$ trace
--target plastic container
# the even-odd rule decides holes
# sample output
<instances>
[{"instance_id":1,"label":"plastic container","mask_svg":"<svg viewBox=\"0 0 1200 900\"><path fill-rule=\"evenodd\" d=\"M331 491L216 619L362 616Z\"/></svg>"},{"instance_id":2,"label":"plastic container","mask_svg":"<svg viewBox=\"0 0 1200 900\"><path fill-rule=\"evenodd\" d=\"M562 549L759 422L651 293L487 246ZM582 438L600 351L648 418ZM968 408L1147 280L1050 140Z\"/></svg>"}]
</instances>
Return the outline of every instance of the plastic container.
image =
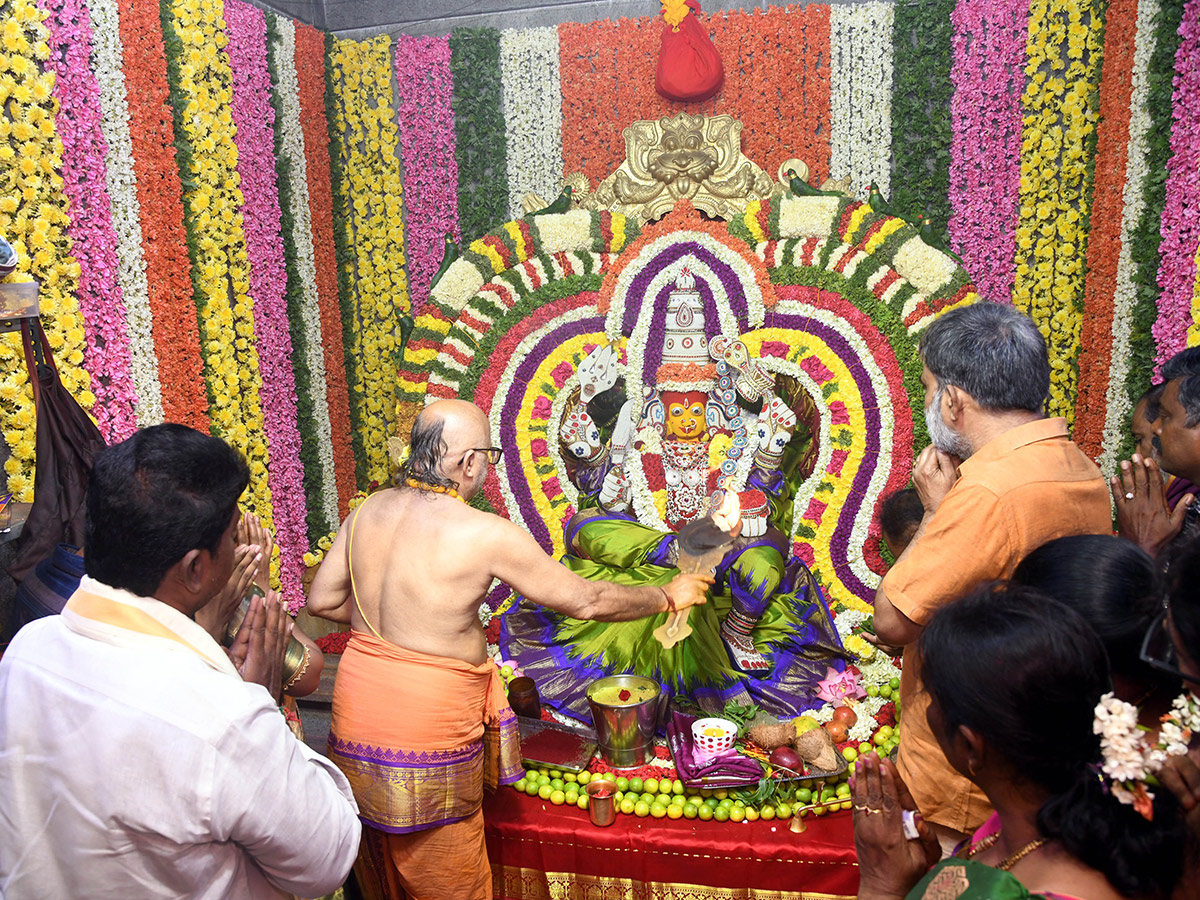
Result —
<instances>
[{"instance_id":1,"label":"plastic container","mask_svg":"<svg viewBox=\"0 0 1200 900\"><path fill-rule=\"evenodd\" d=\"M692 735L697 756L710 757L732 748L735 742L737 734L737 726L731 721L720 718L701 718L692 723Z\"/></svg>"}]
</instances>

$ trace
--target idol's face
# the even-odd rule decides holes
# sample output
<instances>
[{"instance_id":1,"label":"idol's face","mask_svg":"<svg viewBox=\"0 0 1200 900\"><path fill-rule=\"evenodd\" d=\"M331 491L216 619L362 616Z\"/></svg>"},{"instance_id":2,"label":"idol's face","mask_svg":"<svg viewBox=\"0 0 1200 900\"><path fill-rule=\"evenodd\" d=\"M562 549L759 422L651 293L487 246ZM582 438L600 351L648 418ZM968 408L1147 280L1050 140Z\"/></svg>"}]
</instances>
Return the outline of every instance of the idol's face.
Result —
<instances>
[{"instance_id":1,"label":"idol's face","mask_svg":"<svg viewBox=\"0 0 1200 900\"><path fill-rule=\"evenodd\" d=\"M666 436L677 440L692 441L700 439L706 433L707 425L705 415L706 411L707 395L702 392L664 392L662 396L665 412L665 426Z\"/></svg>"}]
</instances>

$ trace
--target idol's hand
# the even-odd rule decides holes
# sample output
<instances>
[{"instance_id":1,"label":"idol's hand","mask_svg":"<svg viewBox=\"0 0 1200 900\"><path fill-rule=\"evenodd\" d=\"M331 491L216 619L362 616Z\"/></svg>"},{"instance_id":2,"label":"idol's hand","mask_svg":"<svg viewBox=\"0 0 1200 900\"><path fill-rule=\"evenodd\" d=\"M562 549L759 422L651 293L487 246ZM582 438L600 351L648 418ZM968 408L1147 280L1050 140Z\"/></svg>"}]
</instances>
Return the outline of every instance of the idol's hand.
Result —
<instances>
[{"instance_id":1,"label":"idol's hand","mask_svg":"<svg viewBox=\"0 0 1200 900\"><path fill-rule=\"evenodd\" d=\"M630 496L630 487L628 477L620 466L616 466L605 477L599 496L599 504L606 509L611 509L621 504L628 504Z\"/></svg>"},{"instance_id":2,"label":"idol's hand","mask_svg":"<svg viewBox=\"0 0 1200 900\"><path fill-rule=\"evenodd\" d=\"M594 350L579 364L578 373L582 399L585 404L598 395L612 388L616 383L619 374L618 355L614 346L607 345Z\"/></svg>"},{"instance_id":3,"label":"idol's hand","mask_svg":"<svg viewBox=\"0 0 1200 900\"><path fill-rule=\"evenodd\" d=\"M710 573L680 573L663 588L676 610L682 610L691 606L705 604L707 597L707 589L713 585L715 580Z\"/></svg>"}]
</instances>

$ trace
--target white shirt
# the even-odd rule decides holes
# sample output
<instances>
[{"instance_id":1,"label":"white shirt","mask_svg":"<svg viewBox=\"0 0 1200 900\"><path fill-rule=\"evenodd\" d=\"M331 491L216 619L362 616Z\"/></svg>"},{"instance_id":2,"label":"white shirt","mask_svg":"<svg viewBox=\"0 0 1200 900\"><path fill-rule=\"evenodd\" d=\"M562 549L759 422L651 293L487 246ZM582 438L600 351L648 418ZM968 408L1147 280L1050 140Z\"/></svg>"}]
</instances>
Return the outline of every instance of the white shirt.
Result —
<instances>
[{"instance_id":1,"label":"white shirt","mask_svg":"<svg viewBox=\"0 0 1200 900\"><path fill-rule=\"evenodd\" d=\"M148 637L143 645L121 646L71 628L71 616L50 616L23 627L0 661L0 899L271 898L285 891L308 897L323 895L339 887L353 864L362 833L347 780L334 766L293 736L267 690L216 667L182 643ZM153 616L194 646L223 657L223 652L202 628L165 604L117 591L85 577L82 589L154 607Z\"/></svg>"}]
</instances>

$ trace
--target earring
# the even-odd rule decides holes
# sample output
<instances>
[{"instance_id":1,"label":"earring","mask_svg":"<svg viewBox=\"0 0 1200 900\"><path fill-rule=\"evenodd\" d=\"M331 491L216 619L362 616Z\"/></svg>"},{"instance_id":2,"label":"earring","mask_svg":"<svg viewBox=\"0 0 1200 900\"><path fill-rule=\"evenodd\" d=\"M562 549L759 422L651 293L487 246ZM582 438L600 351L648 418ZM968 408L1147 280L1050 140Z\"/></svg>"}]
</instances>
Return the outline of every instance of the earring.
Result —
<instances>
[{"instance_id":1,"label":"earring","mask_svg":"<svg viewBox=\"0 0 1200 900\"><path fill-rule=\"evenodd\" d=\"M968 770L971 777L974 778L976 775L976 761L973 757L968 760Z\"/></svg>"}]
</instances>

